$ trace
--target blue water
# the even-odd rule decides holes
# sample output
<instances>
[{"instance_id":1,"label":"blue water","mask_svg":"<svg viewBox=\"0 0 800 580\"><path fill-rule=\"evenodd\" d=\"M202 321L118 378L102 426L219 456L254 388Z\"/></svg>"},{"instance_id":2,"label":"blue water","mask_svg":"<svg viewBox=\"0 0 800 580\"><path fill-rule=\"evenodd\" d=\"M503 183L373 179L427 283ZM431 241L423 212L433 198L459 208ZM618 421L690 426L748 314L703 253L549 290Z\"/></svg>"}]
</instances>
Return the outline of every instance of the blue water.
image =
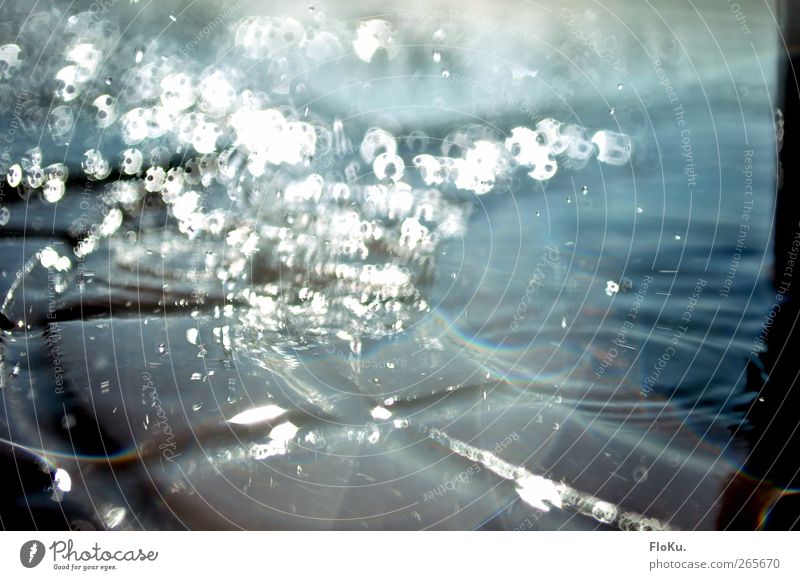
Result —
<instances>
[{"instance_id":1,"label":"blue water","mask_svg":"<svg viewBox=\"0 0 800 580\"><path fill-rule=\"evenodd\" d=\"M425 19L405 8L385 17L400 30L399 56L367 63L345 58L304 77L304 90L269 97L329 123L343 118L356 145L367 128L381 126L396 135L417 200L426 188L410 159L426 150L436 155L457 130L503 139L515 128L547 118L631 136L632 158L623 165L563 162L553 179L536 182L520 169L505 172L486 195L445 187L436 219L457 215L458 228L424 256L372 250L368 261L410 268L415 290L399 299L397 318L347 313L313 316L298 297L305 286L334 301L360 292L315 269L301 242L286 255L265 241L241 273L222 282L206 264L209 254L226 263L226 243L218 237L185 235L158 196L125 209L124 224L63 275L35 263L45 246L68 256L84 222L100 224L110 205L101 201L102 182L85 185L79 165L84 150L95 146L113 160L125 146L112 128L107 134L81 122L67 145L35 130L11 144L13 160L39 140L46 159L71 165L67 193L57 204L3 188L10 219L3 229L2 278L12 297L3 314L19 325L2 339L4 443L14 458L68 471L73 487L56 500L47 482L12 500L49 525L122 529L285 528L587 529L624 527L576 505L538 509L489 459L455 451L430 434L439 432L520 468L664 527L713 529L725 487L746 456L735 435L745 424L745 369L773 300L770 241L776 183L775 25L764 6L745 2L751 35L725 6L701 8L701 18L681 11L619 5L616 12L587 5L566 15L558 7L516 6L518 19L477 6ZM186 42L209 13L189 11L167 26L168 9L147 8L140 20L110 50L109 66L123 74L137 45L171 25L176 38L160 37L162 52ZM270 86L260 61L251 70L224 49L233 21L260 9L249 5L215 28L189 59L195 72L214 62L238 70L238 83ZM207 197L234 225L256 222L265 236L283 207L248 190L233 202L211 186ZM283 228L300 233L304 214L319 221L331 207L310 206L279 217ZM286 413L248 426L229 421L240 412L275 404ZM321 174L340 172L359 153L351 149L339 158L321 155L312 162ZM277 316L245 300L248 289L286 301ZM426 149L414 149L403 139L416 130L428 134ZM284 444L272 429L288 420L296 430ZM345 21L346 10L333 4L314 8ZM30 76L34 91L50 71L44 63ZM123 29L123 7L104 16ZM316 17L286 9L307 26ZM362 183L370 183L372 169L362 165ZM431 51L442 51L444 62L432 62Z\"/></svg>"}]
</instances>

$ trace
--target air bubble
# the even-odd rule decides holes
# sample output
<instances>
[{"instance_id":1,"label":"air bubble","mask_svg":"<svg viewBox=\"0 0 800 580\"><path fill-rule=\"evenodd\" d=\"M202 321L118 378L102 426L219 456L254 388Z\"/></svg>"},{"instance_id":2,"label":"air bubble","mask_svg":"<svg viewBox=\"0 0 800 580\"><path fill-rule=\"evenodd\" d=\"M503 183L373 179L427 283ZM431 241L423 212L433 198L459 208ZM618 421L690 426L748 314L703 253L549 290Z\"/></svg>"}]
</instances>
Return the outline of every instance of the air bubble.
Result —
<instances>
[{"instance_id":1,"label":"air bubble","mask_svg":"<svg viewBox=\"0 0 800 580\"><path fill-rule=\"evenodd\" d=\"M22 169L19 164L13 164L9 169L6 175L6 181L10 187L17 187L21 184L23 176Z\"/></svg>"},{"instance_id":2,"label":"air bubble","mask_svg":"<svg viewBox=\"0 0 800 580\"><path fill-rule=\"evenodd\" d=\"M146 171L145 178L145 189L149 192L156 192L161 190L166 180L166 171L161 167L151 167Z\"/></svg>"},{"instance_id":3,"label":"air bubble","mask_svg":"<svg viewBox=\"0 0 800 580\"><path fill-rule=\"evenodd\" d=\"M93 100L93 106L96 110L95 117L95 122L99 128L106 128L113 124L116 119L116 114L115 99L109 95L102 95Z\"/></svg>"},{"instance_id":4,"label":"air bubble","mask_svg":"<svg viewBox=\"0 0 800 580\"><path fill-rule=\"evenodd\" d=\"M360 152L363 159L368 163L372 163L380 153L385 153L389 155L395 155L397 151L397 146L395 138L385 130L378 128L371 128L365 134L360 146Z\"/></svg>"},{"instance_id":5,"label":"air bubble","mask_svg":"<svg viewBox=\"0 0 800 580\"><path fill-rule=\"evenodd\" d=\"M421 152L427 150L429 145L430 139L426 133L419 130L415 130L406 137L405 143L407 148L413 152Z\"/></svg>"},{"instance_id":6,"label":"air bubble","mask_svg":"<svg viewBox=\"0 0 800 580\"><path fill-rule=\"evenodd\" d=\"M26 174L24 178L24 183L29 187L35 189L41 187L44 182L44 173L42 169L38 166L33 166L28 169Z\"/></svg>"},{"instance_id":7,"label":"air bubble","mask_svg":"<svg viewBox=\"0 0 800 580\"><path fill-rule=\"evenodd\" d=\"M77 425L77 420L74 415L69 413L65 413L61 419L61 427L67 430L71 429Z\"/></svg>"},{"instance_id":8,"label":"air bubble","mask_svg":"<svg viewBox=\"0 0 800 580\"><path fill-rule=\"evenodd\" d=\"M142 152L134 148L129 148L122 153L121 170L125 175L135 175L142 168L143 157Z\"/></svg>"},{"instance_id":9,"label":"air bubble","mask_svg":"<svg viewBox=\"0 0 800 580\"><path fill-rule=\"evenodd\" d=\"M537 142L548 149L551 155L559 155L563 153L569 145L569 138L562 130L563 126L561 122L551 118L546 118L536 123L536 132Z\"/></svg>"},{"instance_id":10,"label":"air bubble","mask_svg":"<svg viewBox=\"0 0 800 580\"><path fill-rule=\"evenodd\" d=\"M184 170L178 167L179 168L172 168L167 172L164 183L162 196L167 203L171 203L174 198L180 194L183 189L185 183Z\"/></svg>"},{"instance_id":11,"label":"air bubble","mask_svg":"<svg viewBox=\"0 0 800 580\"><path fill-rule=\"evenodd\" d=\"M324 31L315 31L312 38L308 32L304 42L305 55L312 61L316 63L325 63L337 60L344 54L344 49L340 41L335 35L330 32Z\"/></svg>"},{"instance_id":12,"label":"air bubble","mask_svg":"<svg viewBox=\"0 0 800 580\"><path fill-rule=\"evenodd\" d=\"M33 171L34 168L40 167L43 161L42 151L40 147L37 146L25 152L25 153L21 161L23 169L27 172Z\"/></svg>"},{"instance_id":13,"label":"air bubble","mask_svg":"<svg viewBox=\"0 0 800 580\"><path fill-rule=\"evenodd\" d=\"M127 112L121 119L121 138L127 144L131 145L136 144L148 137L148 127L147 116L144 109L140 108L134 108Z\"/></svg>"},{"instance_id":14,"label":"air bubble","mask_svg":"<svg viewBox=\"0 0 800 580\"><path fill-rule=\"evenodd\" d=\"M66 102L71 101L78 97L81 91L81 84L78 79L78 67L74 65L70 65L63 68L57 72L55 77L59 82L59 87L56 92L57 97Z\"/></svg>"},{"instance_id":15,"label":"air bubble","mask_svg":"<svg viewBox=\"0 0 800 580\"><path fill-rule=\"evenodd\" d=\"M220 71L214 71L201 80L198 89L199 94L198 105L203 112L211 117L220 117L226 115L236 101L237 97L237 93L235 89Z\"/></svg>"},{"instance_id":16,"label":"air bubble","mask_svg":"<svg viewBox=\"0 0 800 580\"><path fill-rule=\"evenodd\" d=\"M541 181L549 179L554 175L557 169L557 163L553 158L550 150L543 144L547 141L543 134L525 127L518 127L511 130L511 136L506 139L505 144L506 149L517 163L531 169L529 176L534 179Z\"/></svg>"},{"instance_id":17,"label":"air bubble","mask_svg":"<svg viewBox=\"0 0 800 580\"><path fill-rule=\"evenodd\" d=\"M92 180L103 180L111 173L111 166L103 157L99 150L95 149L91 149L84 153L84 159L82 162L82 168L87 177Z\"/></svg>"},{"instance_id":18,"label":"air bubble","mask_svg":"<svg viewBox=\"0 0 800 580\"><path fill-rule=\"evenodd\" d=\"M375 55L379 51L385 53L390 60L397 56L399 49L395 37L395 33L390 23L384 20L375 19L366 21L360 23L353 40L353 45L354 51L358 58L365 62L371 62Z\"/></svg>"},{"instance_id":19,"label":"air bubble","mask_svg":"<svg viewBox=\"0 0 800 580\"><path fill-rule=\"evenodd\" d=\"M413 161L415 166L417 167L424 182L428 185L438 185L444 182L443 167L438 159L428 154L423 154L415 157Z\"/></svg>"},{"instance_id":20,"label":"air bubble","mask_svg":"<svg viewBox=\"0 0 800 580\"><path fill-rule=\"evenodd\" d=\"M65 193L65 185L63 181L56 179L51 179L46 182L43 192L43 196L48 203L54 203L62 199Z\"/></svg>"},{"instance_id":21,"label":"air bubble","mask_svg":"<svg viewBox=\"0 0 800 580\"><path fill-rule=\"evenodd\" d=\"M620 289L620 287L618 283L610 279L607 283L605 291L606 295L612 296L618 293Z\"/></svg>"},{"instance_id":22,"label":"air bubble","mask_svg":"<svg viewBox=\"0 0 800 580\"><path fill-rule=\"evenodd\" d=\"M597 149L597 158L599 161L613 165L622 165L628 162L630 158L632 147L630 138L626 135L607 131L599 131L594 134L591 141Z\"/></svg>"},{"instance_id":23,"label":"air bubble","mask_svg":"<svg viewBox=\"0 0 800 580\"><path fill-rule=\"evenodd\" d=\"M121 507L117 507L108 510L103 518L104 523L107 528L115 528L119 526L124 520L127 514L126 509Z\"/></svg>"},{"instance_id":24,"label":"air bubble","mask_svg":"<svg viewBox=\"0 0 800 580\"><path fill-rule=\"evenodd\" d=\"M187 75L183 73L177 73L168 76L163 79L160 84L161 88L161 103L168 111L181 111L190 107L194 104L195 96L194 81Z\"/></svg>"},{"instance_id":25,"label":"air bubble","mask_svg":"<svg viewBox=\"0 0 800 580\"><path fill-rule=\"evenodd\" d=\"M13 78L20 69L21 61L19 57L22 48L15 44L7 44L0 47L0 79L7 80Z\"/></svg>"},{"instance_id":26,"label":"air bubble","mask_svg":"<svg viewBox=\"0 0 800 580\"><path fill-rule=\"evenodd\" d=\"M72 71L66 74L73 75L73 80L80 85L88 82L92 80L102 60L103 54L99 49L90 43L80 43L69 50L66 57L67 61L74 63L74 66L65 67L62 71L70 70Z\"/></svg>"},{"instance_id":27,"label":"air bubble","mask_svg":"<svg viewBox=\"0 0 800 580\"><path fill-rule=\"evenodd\" d=\"M617 518L618 510L616 506L607 502L597 501L592 508L592 517L601 523L612 524Z\"/></svg>"},{"instance_id":28,"label":"air bubble","mask_svg":"<svg viewBox=\"0 0 800 580\"><path fill-rule=\"evenodd\" d=\"M383 153L376 157L373 163L373 171L376 177L380 180L388 178L395 182L401 179L404 173L405 166L403 160L395 154Z\"/></svg>"},{"instance_id":29,"label":"air bubble","mask_svg":"<svg viewBox=\"0 0 800 580\"><path fill-rule=\"evenodd\" d=\"M592 154L592 145L588 138L587 132L584 128L574 125L566 125L561 128L561 133L566 144L564 152L571 160L580 161L588 160Z\"/></svg>"}]
</instances>

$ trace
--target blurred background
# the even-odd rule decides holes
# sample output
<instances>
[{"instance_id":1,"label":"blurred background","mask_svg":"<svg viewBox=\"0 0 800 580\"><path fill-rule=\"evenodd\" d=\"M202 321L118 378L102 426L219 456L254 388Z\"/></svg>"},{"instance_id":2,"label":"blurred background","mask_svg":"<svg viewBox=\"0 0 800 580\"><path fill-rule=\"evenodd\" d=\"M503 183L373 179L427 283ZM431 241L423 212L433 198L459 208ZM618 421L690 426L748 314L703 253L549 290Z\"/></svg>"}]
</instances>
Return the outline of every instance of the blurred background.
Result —
<instances>
[{"instance_id":1,"label":"blurred background","mask_svg":"<svg viewBox=\"0 0 800 580\"><path fill-rule=\"evenodd\" d=\"M792 353L797 212L791 195L791 123L797 91L791 64L794 2L642 2L294 3L241 1L228 4L99 0L5 4L0 31L1 261L2 304L0 458L8 475L0 517L5 529L784 529L797 526Z\"/></svg>"}]
</instances>

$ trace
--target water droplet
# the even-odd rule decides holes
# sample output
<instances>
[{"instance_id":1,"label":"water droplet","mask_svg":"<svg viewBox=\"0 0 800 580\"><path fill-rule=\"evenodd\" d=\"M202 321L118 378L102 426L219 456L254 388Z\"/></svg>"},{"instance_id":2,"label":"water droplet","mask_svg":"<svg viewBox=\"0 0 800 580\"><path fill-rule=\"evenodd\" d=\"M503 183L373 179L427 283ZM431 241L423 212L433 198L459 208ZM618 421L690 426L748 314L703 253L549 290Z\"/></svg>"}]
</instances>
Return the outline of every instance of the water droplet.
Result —
<instances>
[{"instance_id":1,"label":"water droplet","mask_svg":"<svg viewBox=\"0 0 800 580\"><path fill-rule=\"evenodd\" d=\"M106 85L111 85L113 81L112 77L108 76L110 77L106 77L105 82Z\"/></svg>"},{"instance_id":2,"label":"water droplet","mask_svg":"<svg viewBox=\"0 0 800 580\"><path fill-rule=\"evenodd\" d=\"M536 217L539 217L541 215L540 212L541 211L536 211Z\"/></svg>"},{"instance_id":3,"label":"water droplet","mask_svg":"<svg viewBox=\"0 0 800 580\"><path fill-rule=\"evenodd\" d=\"M379 51L383 52L390 60L397 56L400 50L396 38L396 33L392 25L388 21L377 19L363 21L360 23L353 39L353 47L357 57L365 62L371 62L374 55Z\"/></svg>"},{"instance_id":4,"label":"water droplet","mask_svg":"<svg viewBox=\"0 0 800 580\"><path fill-rule=\"evenodd\" d=\"M0 207L0 226L5 226L9 222L11 215L10 210L6 207Z\"/></svg>"},{"instance_id":5,"label":"water droplet","mask_svg":"<svg viewBox=\"0 0 800 580\"><path fill-rule=\"evenodd\" d=\"M142 62L144 53L141 49L137 49L135 52L135 63L138 64Z\"/></svg>"},{"instance_id":6,"label":"water droplet","mask_svg":"<svg viewBox=\"0 0 800 580\"><path fill-rule=\"evenodd\" d=\"M405 167L402 158L397 155L386 153L382 153L376 157L373 163L373 172L378 179L382 180L388 178L396 182L403 176Z\"/></svg>"},{"instance_id":7,"label":"water droplet","mask_svg":"<svg viewBox=\"0 0 800 580\"><path fill-rule=\"evenodd\" d=\"M177 17L176 15L171 13L170 15L169 13L169 18L172 22L176 22L177 21Z\"/></svg>"},{"instance_id":8,"label":"water droplet","mask_svg":"<svg viewBox=\"0 0 800 580\"><path fill-rule=\"evenodd\" d=\"M621 83L619 83L617 86L617 90L621 91L622 89L623 91L624 85Z\"/></svg>"},{"instance_id":9,"label":"water droplet","mask_svg":"<svg viewBox=\"0 0 800 580\"><path fill-rule=\"evenodd\" d=\"M679 233L674 233L673 235L673 239L677 241L679 241L683 238L682 237Z\"/></svg>"},{"instance_id":10,"label":"water droplet","mask_svg":"<svg viewBox=\"0 0 800 580\"><path fill-rule=\"evenodd\" d=\"M19 164L13 164L9 169L6 175L6 181L10 187L18 187L22 181L23 174L22 169Z\"/></svg>"},{"instance_id":11,"label":"water droplet","mask_svg":"<svg viewBox=\"0 0 800 580\"><path fill-rule=\"evenodd\" d=\"M645 210L641 207L637 207L636 210L636 211L638 214L642 214L644 211Z\"/></svg>"},{"instance_id":12,"label":"water droplet","mask_svg":"<svg viewBox=\"0 0 800 580\"><path fill-rule=\"evenodd\" d=\"M167 354L167 349L165 344L159 344L158 348L157 350L159 354L163 356L166 354Z\"/></svg>"},{"instance_id":13,"label":"water droplet","mask_svg":"<svg viewBox=\"0 0 800 580\"><path fill-rule=\"evenodd\" d=\"M450 74L449 70L445 69L444 68L441 72L441 76L444 78L449 78Z\"/></svg>"},{"instance_id":14,"label":"water droplet","mask_svg":"<svg viewBox=\"0 0 800 580\"><path fill-rule=\"evenodd\" d=\"M53 476L53 481L56 489L62 492L66 493L71 491L72 485L71 477L67 471L61 468L57 468Z\"/></svg>"},{"instance_id":15,"label":"water droplet","mask_svg":"<svg viewBox=\"0 0 800 580\"><path fill-rule=\"evenodd\" d=\"M381 420L385 420L391 418L392 414L389 410L384 407L377 406L371 410L371 415L374 419Z\"/></svg>"},{"instance_id":16,"label":"water droplet","mask_svg":"<svg viewBox=\"0 0 800 580\"><path fill-rule=\"evenodd\" d=\"M603 163L607 163L613 165L625 165L630 159L632 151L632 145L630 137L625 134L602 130L595 133L592 137L591 141L595 148L597 160ZM614 115L614 109L612 109L610 114Z\"/></svg>"},{"instance_id":17,"label":"water droplet","mask_svg":"<svg viewBox=\"0 0 800 580\"><path fill-rule=\"evenodd\" d=\"M581 192L583 196L584 194L584 196L588 194L589 190L588 186L584 185L583 187L582 185Z\"/></svg>"},{"instance_id":18,"label":"water droplet","mask_svg":"<svg viewBox=\"0 0 800 580\"><path fill-rule=\"evenodd\" d=\"M599 501L592 507L592 516L600 522L610 524L616 520L618 511L615 505L605 502Z\"/></svg>"},{"instance_id":19,"label":"water droplet","mask_svg":"<svg viewBox=\"0 0 800 580\"><path fill-rule=\"evenodd\" d=\"M609 109L609 113L611 116L615 115L615 108L613 107L611 107L610 111Z\"/></svg>"},{"instance_id":20,"label":"water droplet","mask_svg":"<svg viewBox=\"0 0 800 580\"><path fill-rule=\"evenodd\" d=\"M186 338L189 343L193 345L197 345L198 338L199 332L197 328L190 328L186 330Z\"/></svg>"},{"instance_id":21,"label":"water droplet","mask_svg":"<svg viewBox=\"0 0 800 580\"><path fill-rule=\"evenodd\" d=\"M67 429L67 430L73 428L77 423L75 416L67 412L61 419L61 424L62 428Z\"/></svg>"},{"instance_id":22,"label":"water droplet","mask_svg":"<svg viewBox=\"0 0 800 580\"><path fill-rule=\"evenodd\" d=\"M118 526L122 523L125 518L126 514L125 508L119 507L115 508L112 508L107 511L103 519L105 524L109 528L114 528Z\"/></svg>"},{"instance_id":23,"label":"water droplet","mask_svg":"<svg viewBox=\"0 0 800 580\"><path fill-rule=\"evenodd\" d=\"M442 55L440 51L436 50L434 50L432 54L433 61L437 63L441 61L442 57Z\"/></svg>"},{"instance_id":24,"label":"water droplet","mask_svg":"<svg viewBox=\"0 0 800 580\"><path fill-rule=\"evenodd\" d=\"M567 200L566 198L567 204L571 204L572 203L572 199L571 196L567 196Z\"/></svg>"},{"instance_id":25,"label":"water droplet","mask_svg":"<svg viewBox=\"0 0 800 580\"><path fill-rule=\"evenodd\" d=\"M633 473L633 477L636 482L642 482L646 480L648 475L648 469L644 466L640 465L634 469Z\"/></svg>"}]
</instances>

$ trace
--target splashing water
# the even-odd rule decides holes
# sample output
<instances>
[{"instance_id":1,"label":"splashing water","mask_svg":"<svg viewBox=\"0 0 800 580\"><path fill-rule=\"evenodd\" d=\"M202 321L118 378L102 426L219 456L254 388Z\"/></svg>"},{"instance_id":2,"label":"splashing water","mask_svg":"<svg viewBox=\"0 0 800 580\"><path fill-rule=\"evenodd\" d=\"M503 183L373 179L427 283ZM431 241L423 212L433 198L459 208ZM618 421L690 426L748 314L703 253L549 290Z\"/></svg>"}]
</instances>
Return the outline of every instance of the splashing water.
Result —
<instances>
[{"instance_id":1,"label":"splashing water","mask_svg":"<svg viewBox=\"0 0 800 580\"><path fill-rule=\"evenodd\" d=\"M108 238L115 261L146 265L160 235L143 232L134 251L116 232L156 199L169 211L176 234L192 242L187 245L174 238L160 252L180 264L181 253L207 246L206 259L186 272L197 283L224 287L225 301L235 304L243 330L237 338L245 349L272 331L297 344L345 336L354 344L364 337L378 338L405 330L431 308L418 287L435 266L435 255L443 240L465 235L471 205L458 191L482 195L501 190L518 168L535 181L548 181L561 164L576 167L593 157L618 166L630 160L631 140L625 135L600 129L591 138L585 128L546 117L531 127L515 126L506 139L473 126L451 133L442 142L439 156L427 144L432 142L422 130L411 130L405 148L387 127L363 127L356 121L337 119L306 105L298 80L309 85L332 68L305 68L343 55L345 47L352 47L357 58L368 63L380 52L395 59L399 34L388 21L370 19L350 32L333 23L304 25L293 17L248 17L231 27L227 48L237 55L229 66L214 66L195 73L154 45L145 53L140 49L124 74L120 95L94 94L106 89L95 80L104 77L104 59L115 47L100 33L112 25L84 12L68 19L61 67L54 61L57 100L64 104L53 107L50 135L58 143L74 131L76 116L92 115L99 142L85 152L79 168L86 180L104 182L105 219L80 240L74 258L82 259L101 247L99 241ZM62 199L69 173L63 162L44 166L42 149L36 146L9 168L5 181L28 197L40 190L49 204ZM9 75L31 64L19 59L19 46L0 47ZM267 86L245 75L246 62L268 62ZM128 148L117 155L109 149L118 138ZM92 105L88 112L73 105L77 98ZM345 60L332 66L343 70L351 64Z\"/></svg>"},{"instance_id":2,"label":"splashing water","mask_svg":"<svg viewBox=\"0 0 800 580\"><path fill-rule=\"evenodd\" d=\"M497 424L519 425L514 442L527 437L545 445L555 436L580 440L565 403L585 402L546 393L559 382L548 363L573 365L564 335L581 327L578 300L554 314L556 334L522 358L521 348L550 298L544 280L569 295L578 283L592 284L593 296L620 302L635 295L617 272L567 277L563 249L571 247L550 224L559 211L589 212L606 194L606 183L653 159L644 118L625 102L595 102L599 114L581 117L571 108L583 98L576 87L606 82L615 100L644 89L626 78L636 63L620 62L615 73L567 73L537 55L475 56L504 30L465 20L454 26L413 16L334 20L317 9L282 15L251 15L234 9L210 22L203 35L185 36L191 14L153 13L170 35L125 37L114 19L89 12L58 18L44 11L33 20L35 30L55 30L45 58L37 60L31 33L0 47L0 80L20 84L17 93L1 92L0 105L15 119L17 134L0 163L7 191L61 214L65 238L41 243L12 274L0 312L19 328L48 325L40 339L54 367L97 348L97 368L85 380L93 407L116 444L71 453L56 441L29 441L23 449L47 464L53 496L63 503L80 492L71 460L131 469L137 456L152 466L159 494L188 499L175 509L194 526L258 527L266 517L287 526L370 526L376 513L398 527L436 526L483 496L493 512L509 498L494 488L540 512L580 514L591 523L623 529L672 529L672 521L647 517L643 498L630 510L625 497L607 496L533 466L512 446L478 443L459 430L497 434ZM157 526L159 518L110 491L98 504L95 525L112 529ZM520 297L484 278L521 269L539 238L559 239L528 273ZM192 507L198 496L212 505L231 503L229 482L256 510L230 508L238 516L220 522ZM87 404L80 393L66 403L56 398L58 434L74 434L91 421L71 408ZM19 345L12 340L3 354L3 386L21 384L27 373ZM46 271L47 300L40 313L25 307L25 291ZM19 228L24 211L0 202L0 227ZM78 355L52 320L61 321L84 342ZM659 469L643 460L632 471L637 484ZM585 53L577 36L560 46L571 59ZM358 500L338 510L346 486L357 490ZM451 457L473 463L465 471L449 473ZM501 242L522 229L519 253ZM504 308L512 302L518 314L506 325ZM637 410L654 415L650 401L635 401ZM651 214L646 198L629 213ZM500 234L492 232L491 214L503 218ZM435 506L428 497L459 490ZM589 167L600 174L597 180L576 175ZM619 379L638 394L637 377ZM107 308L98 319L84 304ZM596 455L620 467L603 448ZM470 526L483 519L463 511ZM88 329L73 326L77 311ZM469 266L486 260L486 272ZM657 456L651 448L635 456Z\"/></svg>"}]
</instances>

